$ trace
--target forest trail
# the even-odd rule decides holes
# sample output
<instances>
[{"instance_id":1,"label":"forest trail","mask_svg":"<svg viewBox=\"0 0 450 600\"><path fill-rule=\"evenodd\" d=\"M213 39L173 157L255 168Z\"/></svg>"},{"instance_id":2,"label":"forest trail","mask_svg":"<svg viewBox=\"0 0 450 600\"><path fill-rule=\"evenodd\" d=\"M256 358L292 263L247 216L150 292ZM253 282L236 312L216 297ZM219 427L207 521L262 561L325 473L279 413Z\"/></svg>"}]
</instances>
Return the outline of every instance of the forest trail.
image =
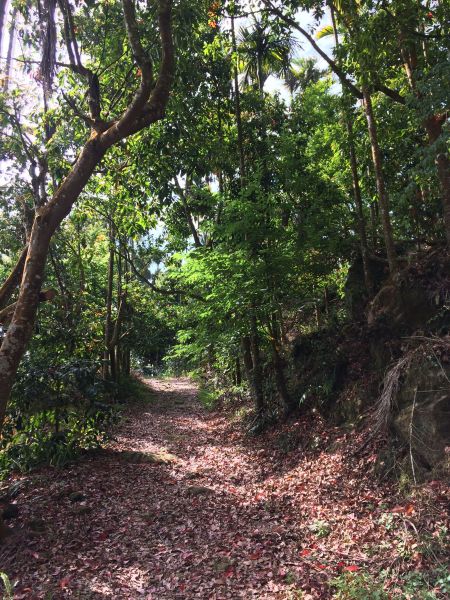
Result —
<instances>
[{"instance_id":1,"label":"forest trail","mask_svg":"<svg viewBox=\"0 0 450 600\"><path fill-rule=\"evenodd\" d=\"M256 438L243 435L241 428L222 413L209 412L198 403L196 386L187 379L146 380L150 398L128 407L114 441L103 451L74 463L60 472L47 468L18 479L24 483L17 500L21 515L14 525L19 531L15 541L0 550L0 566L17 585L15 599L128 599L167 600L332 598L326 582L344 569L354 570L368 566L374 560L366 550L382 543L387 529L378 525L380 505L393 490L369 482L367 460L359 465L339 448L347 446L346 436L317 423L296 422L283 431ZM385 544L383 560L391 560ZM304 590L301 597L294 590Z\"/></svg>"}]
</instances>

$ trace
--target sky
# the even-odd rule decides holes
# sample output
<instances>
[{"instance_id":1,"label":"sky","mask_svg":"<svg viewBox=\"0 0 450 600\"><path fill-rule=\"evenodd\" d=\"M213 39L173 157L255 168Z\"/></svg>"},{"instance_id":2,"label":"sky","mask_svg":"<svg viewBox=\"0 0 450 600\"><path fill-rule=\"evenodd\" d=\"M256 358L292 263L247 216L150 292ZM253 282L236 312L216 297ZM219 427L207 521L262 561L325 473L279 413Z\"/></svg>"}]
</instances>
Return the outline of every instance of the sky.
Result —
<instances>
[{"instance_id":1,"label":"sky","mask_svg":"<svg viewBox=\"0 0 450 600\"><path fill-rule=\"evenodd\" d=\"M298 11L296 15L296 19L299 24L311 33L330 23L331 20L329 15L325 15L319 23L316 23L312 15L305 11ZM296 53L296 57L312 57L317 59L319 68L324 69L328 66L316 53L307 40L303 38L299 32L293 31L294 36L298 41L298 48ZM265 91L271 93L277 92L289 105L290 99L290 94L280 79L270 76L265 85ZM8 39L9 18L7 17L5 25L4 35L2 35L2 46L0 49L0 72L3 70L5 63L4 59L7 53ZM318 41L318 45L328 54L332 54L334 39L330 36ZM20 73L21 69L16 70L13 65L13 78L14 76L14 70L20 79L20 85L30 87L30 93L32 87L36 86L36 81L30 81L29 76L24 78ZM8 169L4 162L0 168L0 185L6 184ZM16 38L14 46L14 51L13 56L19 56L21 51L20 45ZM245 21L250 19L240 18L238 26L245 25ZM10 5L7 9L7 15L10 11ZM156 268L156 264L151 266Z\"/></svg>"},{"instance_id":2,"label":"sky","mask_svg":"<svg viewBox=\"0 0 450 600\"><path fill-rule=\"evenodd\" d=\"M327 67L326 63L316 53L307 40L303 38L299 32L293 31L294 37L298 40L299 46L296 54L299 57L312 57L318 59L318 67L323 69ZM305 11L298 11L296 15L297 22L305 29L311 31L313 27L316 31L325 25L331 22L330 16L327 13L317 25L312 15ZM280 80L273 76L270 76L265 87L265 91L270 92L279 92L282 97L289 101L289 93L283 85ZM8 42L8 38L9 18L6 18L5 30L2 37L2 46L0 49L0 71L3 69L5 62L4 58L6 57ZM330 36L317 41L322 50L331 55L334 42L333 38ZM17 56L20 52L20 47L16 38L14 46L14 55ZM241 26L248 19L242 18L239 20ZM10 11L10 1L6 13L8 16Z\"/></svg>"},{"instance_id":3,"label":"sky","mask_svg":"<svg viewBox=\"0 0 450 600\"><path fill-rule=\"evenodd\" d=\"M319 69L327 69L328 65L315 51L307 40L297 31L293 31L293 36L298 42L298 48L296 54L296 58L313 58L317 59L317 65ZM299 10L296 14L296 21L311 34L321 29L323 26L331 24L331 18L329 14L325 14L323 18L317 23L312 15L306 11ZM290 100L290 94L279 78L274 76L270 76L267 81L264 90L269 93L278 92L288 104ZM334 44L334 40L333 36L329 36L316 41L319 47L327 54L332 56Z\"/></svg>"}]
</instances>

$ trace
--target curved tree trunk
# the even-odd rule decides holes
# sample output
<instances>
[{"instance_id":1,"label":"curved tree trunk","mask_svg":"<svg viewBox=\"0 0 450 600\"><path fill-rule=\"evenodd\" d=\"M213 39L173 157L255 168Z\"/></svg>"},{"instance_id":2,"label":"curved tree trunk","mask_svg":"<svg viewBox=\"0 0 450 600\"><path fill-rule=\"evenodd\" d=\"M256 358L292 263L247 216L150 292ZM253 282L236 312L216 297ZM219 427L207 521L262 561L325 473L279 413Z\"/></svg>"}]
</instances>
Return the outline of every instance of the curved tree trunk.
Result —
<instances>
[{"instance_id":1,"label":"curved tree trunk","mask_svg":"<svg viewBox=\"0 0 450 600\"><path fill-rule=\"evenodd\" d=\"M0 428L3 423L7 405L18 367L32 334L36 315L50 241L53 234L59 225L68 213L87 182L93 171L106 151L99 148L94 139L87 143L76 164L56 193L51 203L37 211L30 237L25 265L18 299L12 320L0 349Z\"/></svg>"},{"instance_id":2,"label":"curved tree trunk","mask_svg":"<svg viewBox=\"0 0 450 600\"><path fill-rule=\"evenodd\" d=\"M32 335L51 237L63 220L69 213L99 163L109 148L126 137L135 133L163 118L174 74L174 50L172 34L171 0L160 0L158 16L160 38L162 54L160 70L157 80L153 80L152 65L145 53L140 39L133 0L122 0L125 25L129 42L136 60L141 70L141 84L126 110L119 119L112 124L104 123L98 114L91 112L92 132L75 163L50 201L36 210L29 241L27 255L18 299L12 320L0 349L0 430L3 424L11 391L19 364Z\"/></svg>"},{"instance_id":3,"label":"curved tree trunk","mask_svg":"<svg viewBox=\"0 0 450 600\"><path fill-rule=\"evenodd\" d=\"M4 308L8 303L15 290L19 284L23 274L23 271L28 251L28 246L25 246L22 251L13 269L8 277L4 282L0 288L0 309Z\"/></svg>"}]
</instances>

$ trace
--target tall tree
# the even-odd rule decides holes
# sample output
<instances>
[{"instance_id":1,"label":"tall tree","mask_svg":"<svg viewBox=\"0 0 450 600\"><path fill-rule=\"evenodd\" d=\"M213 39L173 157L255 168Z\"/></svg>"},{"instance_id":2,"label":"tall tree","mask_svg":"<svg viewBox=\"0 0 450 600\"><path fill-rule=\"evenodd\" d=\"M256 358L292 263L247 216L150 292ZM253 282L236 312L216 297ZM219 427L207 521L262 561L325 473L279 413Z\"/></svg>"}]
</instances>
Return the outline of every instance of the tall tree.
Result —
<instances>
[{"instance_id":1,"label":"tall tree","mask_svg":"<svg viewBox=\"0 0 450 600\"><path fill-rule=\"evenodd\" d=\"M133 0L122 0L124 22L129 44L138 67L141 83L126 109L119 118L111 122L102 118L100 90L98 76L82 66L76 42L75 29L71 24L69 4L65 5L66 12L64 22L66 26L65 39L70 60L71 69L88 79L88 100L90 112L86 119L91 129L91 135L85 143L76 160L49 201L37 210L30 236L26 261L14 315L0 349L0 425L4 419L6 408L18 366L32 334L44 273L51 238L63 220L68 214L96 168L110 147L159 120L163 117L174 75L174 49L172 37L172 6L170 0L160 0L158 7L158 21L161 57L159 73L155 79L153 62L145 50Z\"/></svg>"}]
</instances>

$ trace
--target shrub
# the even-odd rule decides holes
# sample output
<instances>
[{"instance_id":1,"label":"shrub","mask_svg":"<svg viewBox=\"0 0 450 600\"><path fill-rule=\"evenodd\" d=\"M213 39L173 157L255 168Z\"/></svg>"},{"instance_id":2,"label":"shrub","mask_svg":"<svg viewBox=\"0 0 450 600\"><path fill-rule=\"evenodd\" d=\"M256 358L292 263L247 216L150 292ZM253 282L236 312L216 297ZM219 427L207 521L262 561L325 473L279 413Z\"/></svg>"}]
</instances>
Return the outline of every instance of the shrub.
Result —
<instances>
[{"instance_id":1,"label":"shrub","mask_svg":"<svg viewBox=\"0 0 450 600\"><path fill-rule=\"evenodd\" d=\"M33 363L28 356L23 364L13 392L13 398L0 442L0 474L4 475L12 470L25 471L40 464L63 465L75 457L80 450L98 447L105 441L107 431L117 416L117 406L109 400L114 395L110 384L103 381L99 374L99 364L91 361L83 360L69 361L58 364L47 365Z\"/></svg>"}]
</instances>

